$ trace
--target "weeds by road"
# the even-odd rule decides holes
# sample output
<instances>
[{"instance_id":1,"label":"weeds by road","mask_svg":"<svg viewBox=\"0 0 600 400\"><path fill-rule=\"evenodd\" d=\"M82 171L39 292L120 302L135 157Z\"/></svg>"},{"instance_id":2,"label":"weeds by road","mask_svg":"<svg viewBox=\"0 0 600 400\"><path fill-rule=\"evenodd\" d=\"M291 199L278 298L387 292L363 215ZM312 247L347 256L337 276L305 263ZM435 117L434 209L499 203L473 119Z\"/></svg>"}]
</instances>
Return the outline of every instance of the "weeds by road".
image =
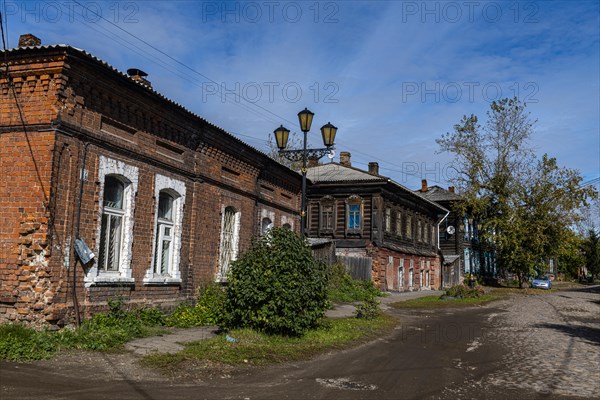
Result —
<instances>
[{"instance_id":1,"label":"weeds by road","mask_svg":"<svg viewBox=\"0 0 600 400\"><path fill-rule=\"evenodd\" d=\"M187 344L184 350L175 354L155 354L147 356L142 360L142 365L161 369L172 374L178 373L182 364L196 363L200 361L209 363L214 367L216 363L230 366L251 365L261 365L306 359L325 351L347 348L358 343L369 341L390 331L399 322L394 318L386 315L382 315L372 320L349 318L327 321L318 329L310 331L302 337L288 337L276 335L269 335L248 329L239 329L224 333L212 339Z\"/></svg>"}]
</instances>

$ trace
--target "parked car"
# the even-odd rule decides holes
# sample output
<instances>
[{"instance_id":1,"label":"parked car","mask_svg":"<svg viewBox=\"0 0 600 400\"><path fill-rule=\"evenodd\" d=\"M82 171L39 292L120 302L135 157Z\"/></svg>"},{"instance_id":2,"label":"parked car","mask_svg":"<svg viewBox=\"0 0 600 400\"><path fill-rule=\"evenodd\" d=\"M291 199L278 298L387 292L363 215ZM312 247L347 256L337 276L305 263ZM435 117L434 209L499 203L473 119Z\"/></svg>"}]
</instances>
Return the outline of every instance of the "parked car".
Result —
<instances>
[{"instance_id":1,"label":"parked car","mask_svg":"<svg viewBox=\"0 0 600 400\"><path fill-rule=\"evenodd\" d=\"M543 276L545 277L539 277L535 279L531 282L531 286L532 288L536 288L547 289L548 290L552 288L552 283L548 276Z\"/></svg>"}]
</instances>

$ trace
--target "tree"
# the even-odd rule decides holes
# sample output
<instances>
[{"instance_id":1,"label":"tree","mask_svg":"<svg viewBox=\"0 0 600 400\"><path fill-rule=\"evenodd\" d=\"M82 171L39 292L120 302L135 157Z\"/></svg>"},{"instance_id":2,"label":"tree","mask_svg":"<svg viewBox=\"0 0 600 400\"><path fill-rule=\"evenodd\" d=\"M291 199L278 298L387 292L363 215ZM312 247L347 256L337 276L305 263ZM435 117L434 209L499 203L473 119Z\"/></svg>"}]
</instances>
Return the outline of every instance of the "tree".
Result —
<instances>
[{"instance_id":1,"label":"tree","mask_svg":"<svg viewBox=\"0 0 600 400\"><path fill-rule=\"evenodd\" d=\"M600 271L600 239L598 235L595 230L590 230L588 233L588 237L584 240L582 244L582 248L584 255L585 264L588 270L588 274L590 274L594 277L598 278Z\"/></svg>"},{"instance_id":2,"label":"tree","mask_svg":"<svg viewBox=\"0 0 600 400\"><path fill-rule=\"evenodd\" d=\"M228 278L228 288L225 306L227 317L227 326L232 327L247 327L272 334L299 336L317 325L327 309L327 289L328 281L326 264L315 260L305 240L289 229L273 228L264 236L257 240L249 250L233 263Z\"/></svg>"},{"instance_id":3,"label":"tree","mask_svg":"<svg viewBox=\"0 0 600 400\"><path fill-rule=\"evenodd\" d=\"M569 233L561 247L561 251L557 259L558 267L558 271L571 279L575 279L579 277L580 270L583 265L585 265L585 261L582 249L582 238L573 231L569 231Z\"/></svg>"},{"instance_id":4,"label":"tree","mask_svg":"<svg viewBox=\"0 0 600 400\"><path fill-rule=\"evenodd\" d=\"M577 219L577 209L594 193L592 189L579 186L582 180L579 172L558 166L556 159L545 155L538 160L529 144L535 123L525 111L525 105L515 98L492 102L486 123L482 128L476 116L464 117L454 128L454 132L447 133L437 140L441 152L448 152L454 155L454 165L457 173L452 181L466 200L459 205L459 212L468 210L480 221L480 235L482 239L494 244L497 254L498 269L517 274L521 287L530 275L544 271L547 260L560 255L569 231Z\"/></svg>"}]
</instances>

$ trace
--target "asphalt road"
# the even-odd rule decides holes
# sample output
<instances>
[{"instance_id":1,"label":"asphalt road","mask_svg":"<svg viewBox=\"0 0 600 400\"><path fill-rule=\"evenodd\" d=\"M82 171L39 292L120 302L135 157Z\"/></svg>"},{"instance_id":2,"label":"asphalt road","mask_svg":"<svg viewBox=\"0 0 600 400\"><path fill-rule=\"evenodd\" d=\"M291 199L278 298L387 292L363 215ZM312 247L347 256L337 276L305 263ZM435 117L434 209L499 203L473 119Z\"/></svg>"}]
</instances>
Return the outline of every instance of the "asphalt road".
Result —
<instances>
[{"instance_id":1,"label":"asphalt road","mask_svg":"<svg viewBox=\"0 0 600 400\"><path fill-rule=\"evenodd\" d=\"M342 399L582 399L575 386L572 393L567 390L556 392L518 384L522 374L535 379L535 372L519 370L518 359L514 357L515 347L511 345L511 331L498 329L500 317L507 316L507 324L522 320L520 316L510 316L511 312L535 313L528 309L528 302L539 302L540 296L550 309L566 294L557 292L531 296L518 296L508 301L493 303L487 306L456 310L410 311L391 310L400 318L401 323L391 335L354 349L325 355L310 361L273 366L261 369L248 369L242 372L209 379L202 382L186 383L163 380L159 377L150 379L106 372L109 368L119 369L119 365L109 362L102 365L72 364L50 368L44 363L23 364L1 363L1 399L8 399ZM597 357L600 351L600 342L594 342L594 335L600 336L600 329L586 326L580 339L588 352L584 357ZM595 324L593 310L600 306L600 294L595 291L568 294L576 302L585 302L592 310L591 324ZM594 381L597 371L591 371L585 378L592 389L582 398L599 397L600 391L595 391ZM558 323L555 315L549 313L543 317L552 320L547 322ZM567 363L557 363L556 368L570 368ZM489 379L501 375L506 381ZM542 375L550 373L545 365ZM541 320L535 317L537 327ZM521 333L528 331L521 326ZM535 332L543 338L543 332ZM505 384L513 380L517 384Z\"/></svg>"}]
</instances>

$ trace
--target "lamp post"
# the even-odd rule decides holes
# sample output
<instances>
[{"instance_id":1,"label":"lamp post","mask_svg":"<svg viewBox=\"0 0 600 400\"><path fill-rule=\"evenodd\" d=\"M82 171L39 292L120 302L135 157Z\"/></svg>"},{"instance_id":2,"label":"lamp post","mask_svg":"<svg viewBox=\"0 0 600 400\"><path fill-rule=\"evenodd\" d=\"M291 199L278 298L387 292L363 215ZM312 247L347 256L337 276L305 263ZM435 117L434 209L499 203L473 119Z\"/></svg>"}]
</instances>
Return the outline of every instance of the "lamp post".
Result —
<instances>
[{"instance_id":1,"label":"lamp post","mask_svg":"<svg viewBox=\"0 0 600 400\"><path fill-rule=\"evenodd\" d=\"M311 149L307 149L307 134L310 130L314 114L306 108L298 113L300 128L303 133L303 148L300 150L286 150L288 140L290 131L282 125L274 131L276 142L279 149L279 154L288 159L295 162L302 161L302 187L301 210L301 225L300 229L302 237L305 235L306 217L306 183L307 163L308 157L318 159L330 152L333 148L335 136L337 132L337 128L329 122L321 127L321 132L324 144L327 148Z\"/></svg>"}]
</instances>

